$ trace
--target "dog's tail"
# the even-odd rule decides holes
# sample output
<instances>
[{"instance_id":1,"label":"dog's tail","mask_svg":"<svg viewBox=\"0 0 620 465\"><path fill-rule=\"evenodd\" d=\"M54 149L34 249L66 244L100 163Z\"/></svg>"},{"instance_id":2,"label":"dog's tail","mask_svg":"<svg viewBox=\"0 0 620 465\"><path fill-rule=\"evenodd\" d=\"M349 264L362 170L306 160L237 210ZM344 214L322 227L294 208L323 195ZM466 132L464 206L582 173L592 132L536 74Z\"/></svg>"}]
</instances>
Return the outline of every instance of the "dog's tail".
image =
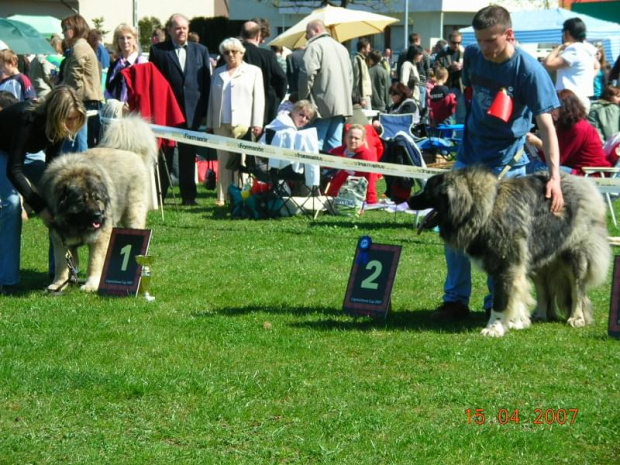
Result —
<instances>
[{"instance_id":1,"label":"dog's tail","mask_svg":"<svg viewBox=\"0 0 620 465\"><path fill-rule=\"evenodd\" d=\"M148 167L153 166L157 158L158 148L156 138L148 123L139 115L135 114L131 114L121 118L115 119L111 119L105 124L103 134L98 147L104 147L128 151L136 153L140 156Z\"/></svg>"}]
</instances>

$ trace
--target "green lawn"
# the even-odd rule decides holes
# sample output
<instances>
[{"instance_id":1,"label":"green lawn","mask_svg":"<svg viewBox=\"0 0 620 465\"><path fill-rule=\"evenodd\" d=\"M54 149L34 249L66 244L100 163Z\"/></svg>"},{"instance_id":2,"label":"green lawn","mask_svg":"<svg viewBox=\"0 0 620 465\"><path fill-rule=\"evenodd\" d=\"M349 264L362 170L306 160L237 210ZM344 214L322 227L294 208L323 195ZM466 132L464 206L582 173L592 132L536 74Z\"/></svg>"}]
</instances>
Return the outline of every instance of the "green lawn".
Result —
<instances>
[{"instance_id":1,"label":"green lawn","mask_svg":"<svg viewBox=\"0 0 620 465\"><path fill-rule=\"evenodd\" d=\"M193 463L484 464L517 463L620 464L620 342L607 336L610 283L590 293L595 307L595 325L577 330L560 323L536 324L526 331L511 331L502 339L483 338L479 333L485 323L481 306L486 287L483 273L476 272L473 298L474 318L464 324L443 326L430 323L429 314L440 303L445 272L442 243L436 233L414 234L411 215L371 211L358 218L321 216L314 222L301 217L266 221L229 220L222 209L215 209L213 193L200 190L199 208L167 206L165 223L157 212L150 212L149 226L153 231L150 253L158 257L153 269L153 302L130 298L103 298L71 288L64 296L52 297L41 291L47 283L47 232L38 219L25 222L22 243L22 289L17 296L0 298L0 464L53 463ZM376 242L403 246L392 297L393 308L386 321L347 317L341 310L356 243L366 233ZM484 423L477 417L474 410L484 409Z\"/></svg>"}]
</instances>

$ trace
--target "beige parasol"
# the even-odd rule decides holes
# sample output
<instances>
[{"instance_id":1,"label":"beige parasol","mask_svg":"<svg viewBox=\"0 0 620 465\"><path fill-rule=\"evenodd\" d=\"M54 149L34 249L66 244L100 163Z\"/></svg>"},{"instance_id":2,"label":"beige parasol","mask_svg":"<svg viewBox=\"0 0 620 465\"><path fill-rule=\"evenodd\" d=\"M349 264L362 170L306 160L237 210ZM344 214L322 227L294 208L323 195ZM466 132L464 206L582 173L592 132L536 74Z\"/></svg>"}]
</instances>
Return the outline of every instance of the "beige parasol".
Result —
<instances>
[{"instance_id":1,"label":"beige parasol","mask_svg":"<svg viewBox=\"0 0 620 465\"><path fill-rule=\"evenodd\" d=\"M316 10L286 31L272 40L268 45L274 45L285 46L292 49L303 46L306 42L305 34L306 32L306 25L310 22L316 20L322 20L325 24L332 37L339 42L343 42L355 38L380 33L389 25L398 22L398 19L369 12L338 7L334 7L328 6Z\"/></svg>"}]
</instances>

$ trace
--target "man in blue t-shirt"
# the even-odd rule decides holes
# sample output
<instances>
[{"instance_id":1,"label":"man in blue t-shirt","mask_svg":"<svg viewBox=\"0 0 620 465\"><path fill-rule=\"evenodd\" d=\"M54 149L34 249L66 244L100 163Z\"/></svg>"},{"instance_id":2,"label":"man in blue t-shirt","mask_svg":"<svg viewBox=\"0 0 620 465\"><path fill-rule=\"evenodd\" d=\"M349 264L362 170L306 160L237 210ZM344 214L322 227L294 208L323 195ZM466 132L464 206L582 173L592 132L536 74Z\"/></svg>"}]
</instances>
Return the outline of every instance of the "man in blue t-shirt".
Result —
<instances>
[{"instance_id":1,"label":"man in blue t-shirt","mask_svg":"<svg viewBox=\"0 0 620 465\"><path fill-rule=\"evenodd\" d=\"M559 154L557 138L550 111L560 106L553 84L548 74L537 60L513 45L514 39L510 15L505 8L493 5L484 8L477 12L472 22L477 42L465 49L462 78L469 99L463 139L456 158L455 169L478 164L487 166L499 175L501 171L506 178L524 175L528 159L523 153L523 146L534 116L543 140L544 151L548 156L549 180L546 187L545 197L551 199L551 212L556 213L563 208L563 198L560 185ZM469 259L463 252L445 246L445 253L448 272L444 287L443 304L431 315L435 321L446 321L466 318L470 312L468 305L471 292L471 267ZM486 113L499 92L505 92L513 103L512 113L506 116L506 121ZM488 311L492 308L493 283L488 280L490 294L484 299L484 309Z\"/></svg>"}]
</instances>

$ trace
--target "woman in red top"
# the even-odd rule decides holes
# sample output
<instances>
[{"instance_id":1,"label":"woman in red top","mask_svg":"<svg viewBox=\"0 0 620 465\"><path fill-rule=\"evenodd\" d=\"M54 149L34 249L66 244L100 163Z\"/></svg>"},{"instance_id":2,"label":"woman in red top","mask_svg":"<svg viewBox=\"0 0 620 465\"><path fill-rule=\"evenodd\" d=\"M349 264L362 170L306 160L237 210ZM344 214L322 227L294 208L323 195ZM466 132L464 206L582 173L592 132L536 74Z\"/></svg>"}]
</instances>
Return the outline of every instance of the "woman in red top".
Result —
<instances>
[{"instance_id":1,"label":"woman in red top","mask_svg":"<svg viewBox=\"0 0 620 465\"><path fill-rule=\"evenodd\" d=\"M583 175L582 167L611 167L612 163L608 159L603 149L601 140L593 126L586 120L587 114L583 105L575 94L571 90L565 89L558 92L558 96L561 104L560 108L552 110L552 115L556 129L560 152L560 165L572 174ZM540 150L542 146L542 142L538 137L528 134L527 138L528 142Z\"/></svg>"},{"instance_id":2,"label":"woman in red top","mask_svg":"<svg viewBox=\"0 0 620 465\"><path fill-rule=\"evenodd\" d=\"M375 161L374 157L370 150L366 147L366 135L364 127L360 125L354 124L350 128L345 137L345 144L330 151L330 154L335 155L362 160ZM366 201L369 204L377 203L376 182L377 175L373 173L363 172L357 172L349 170L339 170L333 177L328 188L327 195L332 196L337 196L340 188L344 183L349 175L365 177L368 182Z\"/></svg>"}]
</instances>

